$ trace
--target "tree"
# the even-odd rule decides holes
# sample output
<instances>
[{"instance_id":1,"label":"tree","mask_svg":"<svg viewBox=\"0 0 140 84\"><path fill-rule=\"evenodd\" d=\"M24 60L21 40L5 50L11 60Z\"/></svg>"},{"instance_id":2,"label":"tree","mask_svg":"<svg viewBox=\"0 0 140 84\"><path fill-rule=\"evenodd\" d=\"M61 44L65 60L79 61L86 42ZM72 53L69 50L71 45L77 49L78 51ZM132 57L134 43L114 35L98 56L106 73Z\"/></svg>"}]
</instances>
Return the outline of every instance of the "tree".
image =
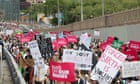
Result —
<instances>
[{"instance_id":1,"label":"tree","mask_svg":"<svg viewBox=\"0 0 140 84\"><path fill-rule=\"evenodd\" d=\"M78 21L80 21L80 12L81 14L80 9L81 5L80 4L80 0L59 0L59 7L60 11L64 16L64 18L62 18L63 22L63 26L64 25ZM29 13L31 18L35 20L38 13L43 12L47 17L52 16L53 16L53 18L51 22L53 23L51 24L57 25L58 19L57 20L58 7L57 0L46 0L46 3L37 5L34 5L26 10L24 10L24 12ZM140 0L104 0L105 8L104 6L105 12L105 14L109 14L133 8L140 6ZM99 16L103 15L102 14L102 3L101 1L103 0L83 0L83 10L84 20L86 19L93 18Z\"/></svg>"}]
</instances>

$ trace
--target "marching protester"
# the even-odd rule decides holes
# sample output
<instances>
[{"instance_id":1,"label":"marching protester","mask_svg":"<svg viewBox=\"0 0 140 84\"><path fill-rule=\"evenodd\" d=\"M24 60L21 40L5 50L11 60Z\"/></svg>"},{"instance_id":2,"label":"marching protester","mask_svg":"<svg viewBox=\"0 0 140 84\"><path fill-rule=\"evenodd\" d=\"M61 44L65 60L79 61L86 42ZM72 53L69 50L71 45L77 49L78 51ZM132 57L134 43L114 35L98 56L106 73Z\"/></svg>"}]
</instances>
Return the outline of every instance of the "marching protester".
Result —
<instances>
[{"instance_id":1,"label":"marching protester","mask_svg":"<svg viewBox=\"0 0 140 84\"><path fill-rule=\"evenodd\" d=\"M139 45L140 42L132 41L129 42L129 44L124 44L120 39L116 37L108 36L106 40L94 39L92 42L92 36L89 34L84 32L78 37L71 34L64 34L60 36L56 33L50 34L52 33L47 33L48 37L46 38L40 34L36 32L32 31L27 31L29 32L25 35L21 32L6 36L4 40L6 44L6 47L15 59L16 63L18 64L19 70L24 78L27 84L140 84L140 76L133 72L135 74L131 74L132 68L133 68L137 69L136 70L138 74L139 70L133 66L138 66L139 62L139 54L140 50L139 47L135 47L132 45ZM55 35L55 40L54 38Z\"/></svg>"}]
</instances>

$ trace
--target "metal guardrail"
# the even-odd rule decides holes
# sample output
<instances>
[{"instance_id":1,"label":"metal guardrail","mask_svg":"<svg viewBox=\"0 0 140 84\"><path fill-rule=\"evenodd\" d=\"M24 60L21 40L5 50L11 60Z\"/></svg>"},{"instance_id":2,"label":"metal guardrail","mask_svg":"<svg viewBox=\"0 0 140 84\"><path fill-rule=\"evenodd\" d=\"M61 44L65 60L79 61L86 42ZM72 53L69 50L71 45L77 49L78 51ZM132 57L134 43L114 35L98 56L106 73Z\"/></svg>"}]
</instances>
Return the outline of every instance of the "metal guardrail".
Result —
<instances>
[{"instance_id":1,"label":"metal guardrail","mask_svg":"<svg viewBox=\"0 0 140 84\"><path fill-rule=\"evenodd\" d=\"M3 67L2 56L2 46L0 44L0 83L2 82L3 74L2 76L3 73L3 69L2 71Z\"/></svg>"},{"instance_id":2,"label":"metal guardrail","mask_svg":"<svg viewBox=\"0 0 140 84\"><path fill-rule=\"evenodd\" d=\"M8 50L4 47L3 50L3 54L6 58L6 60L9 66L10 71L12 76L13 84L26 84L26 83L23 77L22 76L22 75L18 69L18 66L13 57Z\"/></svg>"}]
</instances>

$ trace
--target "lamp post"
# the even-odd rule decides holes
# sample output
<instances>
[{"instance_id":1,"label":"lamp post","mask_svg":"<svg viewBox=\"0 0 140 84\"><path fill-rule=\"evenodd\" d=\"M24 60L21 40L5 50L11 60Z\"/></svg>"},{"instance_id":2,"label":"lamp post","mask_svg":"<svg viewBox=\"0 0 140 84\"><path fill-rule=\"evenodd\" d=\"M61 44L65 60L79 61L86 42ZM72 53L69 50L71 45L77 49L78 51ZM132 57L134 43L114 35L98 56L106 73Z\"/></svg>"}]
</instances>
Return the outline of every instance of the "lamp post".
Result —
<instances>
[{"instance_id":1,"label":"lamp post","mask_svg":"<svg viewBox=\"0 0 140 84\"><path fill-rule=\"evenodd\" d=\"M104 16L104 0L102 0L102 16Z\"/></svg>"},{"instance_id":2,"label":"lamp post","mask_svg":"<svg viewBox=\"0 0 140 84\"><path fill-rule=\"evenodd\" d=\"M81 7L81 21L83 21L83 0L80 0L81 5L80 9Z\"/></svg>"},{"instance_id":3,"label":"lamp post","mask_svg":"<svg viewBox=\"0 0 140 84\"><path fill-rule=\"evenodd\" d=\"M57 0L57 6L58 10L57 8L58 12L57 16L58 20L58 28L60 26L59 21L60 16L59 18L60 14L59 16L60 13L59 2L59 0Z\"/></svg>"}]
</instances>

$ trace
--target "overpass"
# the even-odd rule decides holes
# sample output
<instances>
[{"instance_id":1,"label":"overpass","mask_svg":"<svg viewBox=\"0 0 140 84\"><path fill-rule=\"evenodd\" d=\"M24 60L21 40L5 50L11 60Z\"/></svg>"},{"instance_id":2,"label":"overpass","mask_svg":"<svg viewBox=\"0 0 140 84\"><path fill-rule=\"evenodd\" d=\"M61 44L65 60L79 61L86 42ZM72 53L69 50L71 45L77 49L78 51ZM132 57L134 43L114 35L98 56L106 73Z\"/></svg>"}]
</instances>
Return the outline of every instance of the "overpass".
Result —
<instances>
[{"instance_id":1,"label":"overpass","mask_svg":"<svg viewBox=\"0 0 140 84\"><path fill-rule=\"evenodd\" d=\"M140 30L140 8L137 8L129 10L107 15L98 17L91 19L85 20L82 22L76 22L71 24L65 25L63 25L58 28L46 28L46 29L34 27L36 28L34 30L42 32L55 31L60 32L64 30L70 31L74 34L78 35L82 32L87 32L91 33L94 38L97 38L104 39L109 35L117 36L118 37L123 41L127 41L131 40L131 39L140 41L140 32L139 34ZM93 32L95 31L96 30L100 31L100 35L98 36L94 36Z\"/></svg>"}]
</instances>

